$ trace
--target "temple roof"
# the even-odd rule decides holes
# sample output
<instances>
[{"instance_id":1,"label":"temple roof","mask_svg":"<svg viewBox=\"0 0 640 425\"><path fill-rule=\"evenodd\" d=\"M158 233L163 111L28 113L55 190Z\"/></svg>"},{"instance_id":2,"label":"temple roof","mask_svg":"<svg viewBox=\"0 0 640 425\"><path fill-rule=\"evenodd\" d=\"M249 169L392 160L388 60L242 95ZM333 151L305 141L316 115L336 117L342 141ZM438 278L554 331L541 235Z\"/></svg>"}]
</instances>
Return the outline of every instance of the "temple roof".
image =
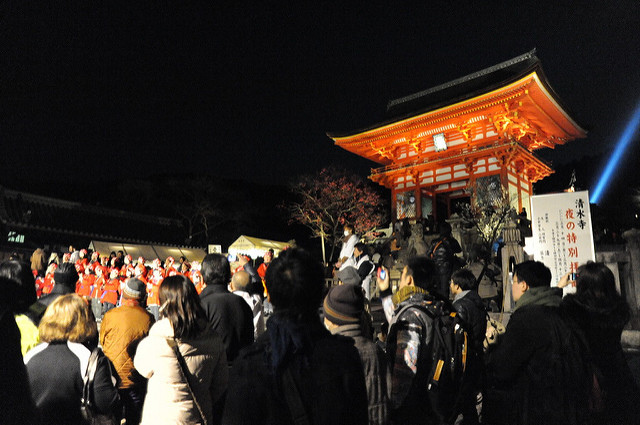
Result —
<instances>
[{"instance_id":1,"label":"temple roof","mask_svg":"<svg viewBox=\"0 0 640 425\"><path fill-rule=\"evenodd\" d=\"M385 126L396 122L470 99L505 86L535 72L545 88L558 104L560 104L559 98L550 86L542 70L542 67L534 49L529 52L493 66L416 93L389 101L387 105L387 119L363 129L343 132L328 132L327 135L332 139L352 136Z\"/></svg>"},{"instance_id":2,"label":"temple roof","mask_svg":"<svg viewBox=\"0 0 640 425\"><path fill-rule=\"evenodd\" d=\"M13 229L31 230L60 237L67 235L70 241L75 237L136 243L176 244L180 245L184 244L186 232L180 220L134 213L41 196L8 189L0 186L0 222Z\"/></svg>"}]
</instances>

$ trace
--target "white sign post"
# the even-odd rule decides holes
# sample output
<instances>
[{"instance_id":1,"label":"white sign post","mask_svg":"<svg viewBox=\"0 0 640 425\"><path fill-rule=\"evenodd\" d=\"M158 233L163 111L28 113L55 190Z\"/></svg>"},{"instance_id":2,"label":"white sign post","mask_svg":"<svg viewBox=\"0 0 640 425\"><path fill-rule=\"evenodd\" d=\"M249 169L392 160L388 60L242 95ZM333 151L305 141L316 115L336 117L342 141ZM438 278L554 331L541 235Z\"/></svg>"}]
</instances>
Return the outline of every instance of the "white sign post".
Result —
<instances>
[{"instance_id":1,"label":"white sign post","mask_svg":"<svg viewBox=\"0 0 640 425\"><path fill-rule=\"evenodd\" d=\"M560 278L568 272L575 273L580 265L590 260L595 261L595 254L588 191L531 196L532 224L532 232L535 249L534 254L534 259L542 262L551 269L552 277L551 285L556 286ZM574 292L575 288L565 288L565 293Z\"/></svg>"}]
</instances>

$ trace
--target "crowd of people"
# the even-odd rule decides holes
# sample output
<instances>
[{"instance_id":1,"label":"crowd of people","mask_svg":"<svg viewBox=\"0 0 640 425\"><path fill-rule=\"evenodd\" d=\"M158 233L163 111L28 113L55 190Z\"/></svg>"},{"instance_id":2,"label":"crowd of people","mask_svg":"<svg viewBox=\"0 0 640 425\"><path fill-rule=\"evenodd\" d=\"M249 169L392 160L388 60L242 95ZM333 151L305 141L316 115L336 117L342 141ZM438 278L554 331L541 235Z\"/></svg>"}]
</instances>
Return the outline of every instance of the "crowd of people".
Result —
<instances>
[{"instance_id":1,"label":"crowd of people","mask_svg":"<svg viewBox=\"0 0 640 425\"><path fill-rule=\"evenodd\" d=\"M401 274L396 288L392 288L390 265L375 267L365 246L348 227L335 271L341 284L327 288L323 265L304 249L290 248L275 256L269 251L257 268L249 258L209 254L199 263L184 258L148 261L118 253L108 256L71 249L60 258L37 249L29 264L13 259L0 264L0 328L3 339L0 394L3 424L87 424L87 409L106 423L147 424L538 424L638 423L640 395L621 348L620 333L630 317L630 309L616 290L613 274L601 263L586 263L578 269L575 294L562 297L562 287L571 283L568 275L552 287L550 270L541 263L529 260L515 267L511 291L516 307L504 332L487 345L487 309L478 289L486 267L478 274L470 268L453 267L449 253L457 249L446 229L434 245L400 265ZM464 337L459 347L462 362L441 364L438 348L453 331ZM370 311L374 285L385 315L382 333L374 332ZM461 371L458 382L445 380L454 370Z\"/></svg>"}]
</instances>

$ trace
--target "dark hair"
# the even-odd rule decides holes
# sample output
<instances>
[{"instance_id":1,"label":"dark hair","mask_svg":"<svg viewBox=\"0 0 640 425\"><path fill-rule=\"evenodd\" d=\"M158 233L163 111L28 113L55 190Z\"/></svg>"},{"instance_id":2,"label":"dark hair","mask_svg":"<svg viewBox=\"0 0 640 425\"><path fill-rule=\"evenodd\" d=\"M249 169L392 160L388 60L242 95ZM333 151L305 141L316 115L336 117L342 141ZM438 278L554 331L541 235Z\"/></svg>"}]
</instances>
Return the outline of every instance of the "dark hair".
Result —
<instances>
[{"instance_id":1,"label":"dark hair","mask_svg":"<svg viewBox=\"0 0 640 425\"><path fill-rule=\"evenodd\" d=\"M231 275L229 262L225 256L218 254L209 254L204 257L201 266L201 272L204 282L208 285L226 285L230 282Z\"/></svg>"},{"instance_id":2,"label":"dark hair","mask_svg":"<svg viewBox=\"0 0 640 425\"><path fill-rule=\"evenodd\" d=\"M0 302L5 305L11 308L14 313L25 313L32 304L36 302L35 281L29 265L23 262L11 260L0 263L0 277L2 277L0 288Z\"/></svg>"},{"instance_id":3,"label":"dark hair","mask_svg":"<svg viewBox=\"0 0 640 425\"><path fill-rule=\"evenodd\" d=\"M456 271L452 274L451 278L454 284L459 286L463 291L470 290L477 290L477 281L473 273L467 269L463 268Z\"/></svg>"},{"instance_id":4,"label":"dark hair","mask_svg":"<svg viewBox=\"0 0 640 425\"><path fill-rule=\"evenodd\" d=\"M550 269L541 262L535 261L526 261L518 264L514 267L513 275L517 276L518 280L525 281L529 287L549 287L551 282L552 275Z\"/></svg>"},{"instance_id":5,"label":"dark hair","mask_svg":"<svg viewBox=\"0 0 640 425\"><path fill-rule=\"evenodd\" d=\"M360 251L365 254L367 253L367 249L366 244L362 242L359 242L354 245L354 248L356 248Z\"/></svg>"},{"instance_id":6,"label":"dark hair","mask_svg":"<svg viewBox=\"0 0 640 425\"><path fill-rule=\"evenodd\" d=\"M489 258L489 254L487 250L487 249L480 245L473 245L469 252L468 261L471 262L475 262L481 260L485 260L486 262Z\"/></svg>"},{"instance_id":7,"label":"dark hair","mask_svg":"<svg viewBox=\"0 0 640 425\"><path fill-rule=\"evenodd\" d=\"M624 301L617 291L615 283L615 278L612 272L605 264L590 261L580 266L577 271L576 284L576 297L586 304L598 307L607 307Z\"/></svg>"},{"instance_id":8,"label":"dark hair","mask_svg":"<svg viewBox=\"0 0 640 425\"><path fill-rule=\"evenodd\" d=\"M451 235L452 231L452 227L451 226L448 222L445 221L439 224L439 234L442 236L447 236Z\"/></svg>"},{"instance_id":9,"label":"dark hair","mask_svg":"<svg viewBox=\"0 0 640 425\"><path fill-rule=\"evenodd\" d=\"M416 256L409 259L406 266L407 270L407 276L412 276L414 281L415 286L417 286L430 292L437 292L436 282L437 278L437 269L435 263L431 260L425 257Z\"/></svg>"},{"instance_id":10,"label":"dark hair","mask_svg":"<svg viewBox=\"0 0 640 425\"><path fill-rule=\"evenodd\" d=\"M300 248L293 248L284 251L273 261L267 270L265 278L265 284L272 304L276 312L287 315L295 320L307 320L317 315L318 309L323 298L324 278L322 265L306 251Z\"/></svg>"},{"instance_id":11,"label":"dark hair","mask_svg":"<svg viewBox=\"0 0 640 425\"><path fill-rule=\"evenodd\" d=\"M159 293L159 300L161 304L161 316L168 318L173 328L175 338L192 338L197 336L202 329L201 325L198 323L199 319L206 319L206 315L202 306L198 295L192 282L186 277L182 275L176 275L165 278L160 286Z\"/></svg>"}]
</instances>

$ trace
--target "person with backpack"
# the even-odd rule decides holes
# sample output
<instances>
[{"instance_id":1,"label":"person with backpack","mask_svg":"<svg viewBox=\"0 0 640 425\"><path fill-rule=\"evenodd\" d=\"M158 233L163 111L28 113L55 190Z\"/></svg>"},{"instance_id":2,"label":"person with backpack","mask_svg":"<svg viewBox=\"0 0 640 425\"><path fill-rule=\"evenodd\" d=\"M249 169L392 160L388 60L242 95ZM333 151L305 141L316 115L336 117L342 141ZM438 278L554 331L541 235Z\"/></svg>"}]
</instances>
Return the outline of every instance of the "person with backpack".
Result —
<instances>
[{"instance_id":1,"label":"person with backpack","mask_svg":"<svg viewBox=\"0 0 640 425\"><path fill-rule=\"evenodd\" d=\"M483 370L483 346L487 324L487 314L483 302L478 293L478 281L470 270L463 268L451 274L450 291L453 298L453 306L464 323L468 325L471 353L468 357L468 379L461 403L463 425L479 423L478 414L476 407L477 394L481 391Z\"/></svg>"},{"instance_id":2,"label":"person with backpack","mask_svg":"<svg viewBox=\"0 0 640 425\"><path fill-rule=\"evenodd\" d=\"M384 273L378 275L378 284L385 314L390 325L386 343L386 352L391 373L390 410L391 421L395 424L423 424L427 425L452 423L458 411L458 402L460 397L467 346L465 342L467 335L448 302L438 294L436 264L425 257L412 257L402 271L397 292L392 295L389 283L389 272L383 268Z\"/></svg>"},{"instance_id":3,"label":"person with backpack","mask_svg":"<svg viewBox=\"0 0 640 425\"><path fill-rule=\"evenodd\" d=\"M563 319L559 310L562 298L562 289L550 287L551 272L542 262L526 261L515 266L513 273L512 294L516 306L500 342L495 348L487 353L487 390L483 397L482 422L486 424L558 424L575 425L588 423L588 406L589 394L593 384L593 374L590 370L586 357L588 350Z\"/></svg>"},{"instance_id":4,"label":"person with backpack","mask_svg":"<svg viewBox=\"0 0 640 425\"><path fill-rule=\"evenodd\" d=\"M452 272L460 268L461 260L455 254L460 253L462 250L457 240L452 235L452 229L450 224L446 222L442 222L439 226L440 230L440 234L438 238L433 241L428 252L429 258L433 260L436 265L437 280L437 289L442 296L448 297L449 284Z\"/></svg>"}]
</instances>

